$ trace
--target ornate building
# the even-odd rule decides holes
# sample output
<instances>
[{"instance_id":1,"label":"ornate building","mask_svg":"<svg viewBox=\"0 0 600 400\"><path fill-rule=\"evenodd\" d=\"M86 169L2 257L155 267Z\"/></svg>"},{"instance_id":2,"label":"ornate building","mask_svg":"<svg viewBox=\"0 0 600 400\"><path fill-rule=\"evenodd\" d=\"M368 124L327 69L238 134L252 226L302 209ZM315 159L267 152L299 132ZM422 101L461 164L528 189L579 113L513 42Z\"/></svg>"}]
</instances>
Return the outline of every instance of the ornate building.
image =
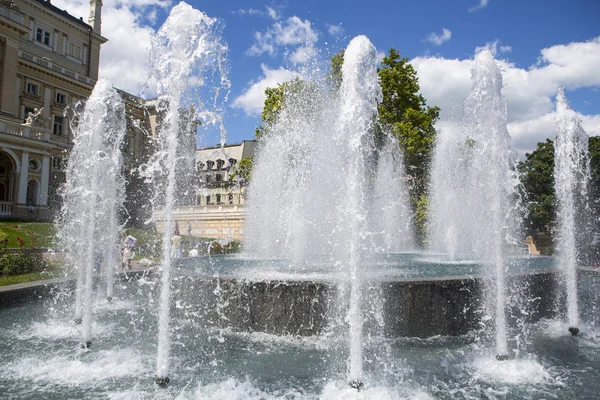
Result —
<instances>
[{"instance_id":1,"label":"ornate building","mask_svg":"<svg viewBox=\"0 0 600 400\"><path fill-rule=\"evenodd\" d=\"M71 138L65 111L67 105L89 97L98 76L100 46L108 40L101 35L101 0L90 0L90 15L87 22L75 17L44 0L0 0L0 217L21 217L49 218L53 207L58 205L56 190L64 179L63 158L71 146Z\"/></svg>"},{"instance_id":2,"label":"ornate building","mask_svg":"<svg viewBox=\"0 0 600 400\"><path fill-rule=\"evenodd\" d=\"M243 238L245 217L245 185L230 179L230 173L243 158L253 158L257 141L251 140L235 144L198 149L196 153L196 169L195 199L186 205L180 206L173 210L172 215L174 219L178 224L181 234L209 238L227 240L239 240ZM163 231L163 222L159 212L155 218L158 231Z\"/></svg>"}]
</instances>

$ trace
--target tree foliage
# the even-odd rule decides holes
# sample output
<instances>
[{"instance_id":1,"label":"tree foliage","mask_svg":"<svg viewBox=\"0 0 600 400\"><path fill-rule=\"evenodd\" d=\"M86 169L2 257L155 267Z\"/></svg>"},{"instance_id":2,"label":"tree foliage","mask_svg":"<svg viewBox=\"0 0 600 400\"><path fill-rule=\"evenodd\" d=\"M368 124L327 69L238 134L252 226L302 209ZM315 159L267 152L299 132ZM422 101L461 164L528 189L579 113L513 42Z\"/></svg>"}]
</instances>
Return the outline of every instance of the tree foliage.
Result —
<instances>
[{"instance_id":1,"label":"tree foliage","mask_svg":"<svg viewBox=\"0 0 600 400\"><path fill-rule=\"evenodd\" d=\"M526 234L533 235L540 233L551 235L553 229L555 224L555 199L554 176L554 145L552 140L548 139L544 142L538 143L536 149L532 152L526 154L526 159L518 164L518 169L523 187L527 210L525 220L525 224Z\"/></svg>"},{"instance_id":2,"label":"tree foliage","mask_svg":"<svg viewBox=\"0 0 600 400\"><path fill-rule=\"evenodd\" d=\"M241 159L239 163L238 163L233 167L229 176L231 180L243 183L249 182L251 178L252 169L253 165L253 158L246 158Z\"/></svg>"},{"instance_id":3,"label":"tree foliage","mask_svg":"<svg viewBox=\"0 0 600 400\"><path fill-rule=\"evenodd\" d=\"M556 204L554 174L555 159L554 154L554 142L548 138L545 142L540 142L532 153L527 153L525 160L519 163L518 167L524 192L527 208L525 223L526 234L535 235L539 233L546 234L551 237L556 223ZM590 202L592 223L591 227L599 234L600 228L600 137L590 137L588 146L589 154L591 179L588 185L588 198Z\"/></svg>"},{"instance_id":4,"label":"tree foliage","mask_svg":"<svg viewBox=\"0 0 600 400\"><path fill-rule=\"evenodd\" d=\"M261 124L255 130L255 138L260 139L277 120L281 112L285 107L287 102L294 98L298 97L316 89L315 85L296 77L294 80L284 82L273 88L267 88L265 91L266 97L261 117Z\"/></svg>"}]
</instances>

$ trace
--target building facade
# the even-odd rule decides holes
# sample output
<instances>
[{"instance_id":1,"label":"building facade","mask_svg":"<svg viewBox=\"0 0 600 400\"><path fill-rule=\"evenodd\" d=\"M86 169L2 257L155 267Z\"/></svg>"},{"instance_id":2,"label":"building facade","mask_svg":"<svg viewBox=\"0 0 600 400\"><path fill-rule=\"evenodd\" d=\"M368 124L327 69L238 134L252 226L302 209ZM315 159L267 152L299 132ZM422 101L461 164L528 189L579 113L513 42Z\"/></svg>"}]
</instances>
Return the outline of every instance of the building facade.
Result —
<instances>
[{"instance_id":1,"label":"building facade","mask_svg":"<svg viewBox=\"0 0 600 400\"><path fill-rule=\"evenodd\" d=\"M57 191L64 179L63 167L66 154L73 144L67 119L65 115L68 105L86 99L90 95L98 76L100 52L100 46L108 40L101 35L101 0L90 0L90 15L87 23L44 0L0 0L0 217L35 218L48 219L60 203Z\"/></svg>"},{"instance_id":2,"label":"building facade","mask_svg":"<svg viewBox=\"0 0 600 400\"><path fill-rule=\"evenodd\" d=\"M230 178L230 175L243 158L253 159L257 141L251 140L235 144L198 149L196 153L195 164L195 198L191 204L180 206L172 210L172 219L177 222L181 234L223 240L243 240L245 219L245 197L246 185ZM155 216L156 226L159 231L164 231L164 222L159 213Z\"/></svg>"}]
</instances>

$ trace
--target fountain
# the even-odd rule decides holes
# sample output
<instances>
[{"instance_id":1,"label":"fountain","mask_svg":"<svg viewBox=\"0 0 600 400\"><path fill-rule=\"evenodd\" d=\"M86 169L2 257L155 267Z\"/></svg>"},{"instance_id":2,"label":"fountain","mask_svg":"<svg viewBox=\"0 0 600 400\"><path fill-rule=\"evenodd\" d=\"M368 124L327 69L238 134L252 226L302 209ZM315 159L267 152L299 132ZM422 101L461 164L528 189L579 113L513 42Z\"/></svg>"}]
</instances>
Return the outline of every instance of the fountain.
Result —
<instances>
[{"instance_id":1,"label":"fountain","mask_svg":"<svg viewBox=\"0 0 600 400\"><path fill-rule=\"evenodd\" d=\"M114 250L118 248L120 228L117 215L123 205L124 197L124 180L121 174L122 160L120 146L125 134L125 111L122 99L112 87L111 83L105 80L99 80L87 102L78 105L80 112L70 120L74 138L74 145L69 158L66 175L66 183L63 189L63 206L56 223L59 238L67 256L68 264L78 270L75 307L75 322L83 324L83 346L90 347L92 338L93 292L92 288L94 271L102 266L107 278L107 298L112 298L114 269L119 264Z\"/></svg>"},{"instance_id":2,"label":"fountain","mask_svg":"<svg viewBox=\"0 0 600 400\"><path fill-rule=\"evenodd\" d=\"M564 94L564 90L560 88L556 97L556 119L557 135L555 143L555 167L554 171L556 196L558 201L557 210L558 221L559 265L562 272L567 299L567 314L570 334L575 335L579 332L579 316L577 272L577 250L582 241L578 239L577 231L585 231L587 227L586 216L590 214L587 202L587 184L590 175L588 149L588 136L583 129L575 112L570 109Z\"/></svg>"},{"instance_id":3,"label":"fountain","mask_svg":"<svg viewBox=\"0 0 600 400\"><path fill-rule=\"evenodd\" d=\"M96 296L92 323L93 286L87 277L96 254L106 255L105 268L110 268L114 238L96 239L97 247L72 242L72 254L81 257L76 303L84 318L83 327L71 323L72 296L68 288L38 299L39 288L24 302L0 309L0 387L11 398L61 397L254 399L533 398L593 398L600 389L600 368L596 337L588 334L588 340L567 340L551 317L555 316L555 275L552 257L513 255L508 250L519 222L513 217L516 199L500 74L489 52L477 54L473 71L473 90L466 102L462 126L442 125L433 169L431 246L435 251L415 251L398 143L387 135L378 145L374 139L379 93L375 48L364 35L353 39L346 50L340 90L330 90L317 73L297 84L261 141L249 191L245 254L173 259L170 252L173 223L170 211L182 190L179 176L190 164L181 149L183 136L195 133L193 121L200 116L219 121L202 103L191 108L185 85L194 76L217 71L217 88L227 88L222 57L226 50L219 36L216 21L182 3L175 8L153 41L151 60L158 87L160 149L144 170L157 188L154 205L164 211L163 260L154 274L107 284L109 302ZM114 224L122 180L116 173L90 174L78 179L78 170L93 171L85 166L108 158L114 148L100 150L98 126L121 126L120 111L111 117L118 123L87 123L89 117L110 116L110 112L84 113L79 124L81 137L91 141L84 147L100 157L83 157L75 147L72 162L82 161L71 182L73 203L63 220L70 233L99 234L96 227ZM87 105L104 104L111 110L121 109L105 82L100 83ZM593 305L598 301L598 279L591 275L576 295ZM94 327L94 350L76 348L82 334L87 342ZM107 187L112 200L90 195L95 187ZM490 346L499 360L515 352L515 358L498 362L487 354ZM587 313L581 318L598 325L597 316ZM571 373L574 359L578 362L578 373ZM109 169L110 162L95 167Z\"/></svg>"},{"instance_id":4,"label":"fountain","mask_svg":"<svg viewBox=\"0 0 600 400\"><path fill-rule=\"evenodd\" d=\"M494 284L487 288L495 322L495 343L497 360L505 360L508 356L505 309L506 305L505 281L507 237L513 236L516 228L509 218L513 213L516 201L516 178L510 173L516 162L510 148L510 138L506 127L507 119L506 102L501 94L502 82L501 74L490 51L485 49L476 55L472 72L473 89L464 104L464 117L461 125L442 127L436 151L432 175L432 222L431 247L442 250L455 257L464 257L477 260L487 265Z\"/></svg>"},{"instance_id":5,"label":"fountain","mask_svg":"<svg viewBox=\"0 0 600 400\"><path fill-rule=\"evenodd\" d=\"M191 133L195 140L196 132L195 120L200 117L209 117L218 120L218 115L207 112L195 113L193 105L182 130L181 120L185 118L180 108L188 106L189 100L185 98L188 81L193 76L204 80L204 74L215 70L220 73L219 87L227 89L229 85L223 63L227 47L221 43L218 21L182 2L173 8L168 18L153 38L150 59L153 76L156 77L159 113L164 115L159 130L160 147L154 157L146 167L146 173L152 175L155 188L155 206L164 209L165 228L162 241L163 255L161 266L161 284L156 382L160 386L164 387L169 383L170 349L169 319L171 300L171 280L170 276L172 263L171 238L174 227L171 211L175 205L177 174L187 175L193 165L190 158L181 157L188 153L184 148L181 137ZM214 97L214 103L218 103L219 89ZM226 136L222 136L222 146Z\"/></svg>"}]
</instances>

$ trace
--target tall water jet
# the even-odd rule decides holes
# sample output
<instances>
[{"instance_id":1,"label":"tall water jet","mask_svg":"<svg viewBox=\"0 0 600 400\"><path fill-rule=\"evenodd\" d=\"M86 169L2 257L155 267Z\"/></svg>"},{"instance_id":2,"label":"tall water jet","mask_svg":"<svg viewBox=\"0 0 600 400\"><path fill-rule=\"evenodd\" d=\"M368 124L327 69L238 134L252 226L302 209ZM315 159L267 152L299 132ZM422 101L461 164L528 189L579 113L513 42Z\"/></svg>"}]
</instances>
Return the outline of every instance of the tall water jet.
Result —
<instances>
[{"instance_id":1,"label":"tall water jet","mask_svg":"<svg viewBox=\"0 0 600 400\"><path fill-rule=\"evenodd\" d=\"M582 127L576 113L570 109L564 93L563 88L559 88L556 98L556 112L555 119L557 134L555 145L555 166L554 170L555 188L557 199L557 212L559 264L563 276L567 299L567 315L570 333L575 336L579 331L579 317L577 271L578 247L576 230L585 230L586 224L585 217L588 211L587 200L587 189L590 172L588 148L588 136Z\"/></svg>"},{"instance_id":2,"label":"tall water jet","mask_svg":"<svg viewBox=\"0 0 600 400\"><path fill-rule=\"evenodd\" d=\"M382 96L377 77L377 56L375 48L364 35L353 39L345 51L341 84L337 90L324 90L317 77L309 76L288 83L285 88L283 104L277 111L277 118L267 125L258 150L249 191L245 247L251 257L290 259L290 272L309 272L328 264L340 288L337 305L332 317L331 330L347 325L349 329L349 341L348 380L353 387L361 388L363 378L362 332L363 322L361 299L362 281L368 275L361 272L360 267L372 236L370 232L374 225L385 229L371 220L376 213L369 206L374 179L373 162L377 163L374 136L378 102ZM382 192L386 174L397 172L399 159L390 154L401 150L391 142L380 155L381 174L378 186ZM406 224L400 223L394 230L400 229Z\"/></svg>"},{"instance_id":3,"label":"tall water jet","mask_svg":"<svg viewBox=\"0 0 600 400\"><path fill-rule=\"evenodd\" d=\"M375 248L382 252L391 252L406 251L414 248L412 226L412 219L408 201L407 190L404 175L404 168L397 139L390 136L385 136L383 145L379 153L373 191L371 213L372 229Z\"/></svg>"},{"instance_id":4,"label":"tall water jet","mask_svg":"<svg viewBox=\"0 0 600 400\"><path fill-rule=\"evenodd\" d=\"M367 211L365 196L366 183L365 178L366 155L372 151L374 146L372 133L377 115L377 105L382 99L381 89L378 82L377 67L377 51L366 36L358 36L351 41L345 52L342 70L342 83L339 91L340 101L340 115L335 135L340 144L344 146L348 161L344 167L346 195L339 222L347 255L341 261L350 277L350 301L347 319L350 327L350 350L349 381L351 386L359 389L363 383L362 325L363 321L361 310L361 273L359 269L362 255L365 250L364 234L368 228L366 223Z\"/></svg>"},{"instance_id":5,"label":"tall water jet","mask_svg":"<svg viewBox=\"0 0 600 400\"><path fill-rule=\"evenodd\" d=\"M94 270L104 266L107 279L107 289L112 296L112 282L115 265L115 257L109 256L115 252L118 241L119 229L117 215L124 202L124 180L122 174L122 157L120 148L125 132L125 110L123 101L107 80L99 80L85 105L80 104L71 121L74 144L67 163L66 182L62 190L63 204L56 225L61 244L67 256L68 264L78 269L78 277L76 293L75 318L77 322L82 321L83 343L87 348L91 344L92 334L93 278Z\"/></svg>"},{"instance_id":6,"label":"tall water jet","mask_svg":"<svg viewBox=\"0 0 600 400\"><path fill-rule=\"evenodd\" d=\"M185 3L181 2L171 10L171 13L151 41L150 63L152 68L152 74L157 83L157 104L161 118L158 127L159 148L145 170L147 174L153 175L155 188L154 206L162 209L165 226L162 242L163 259L161 266L161 282L156 382L160 386L165 386L169 383L170 351L169 316L171 299L170 272L172 262L171 245L171 237L174 229L171 211L175 203L178 177L191 162L185 155L190 155L184 150L189 143L183 143L185 137L196 136L196 118L203 118L204 122L219 123L221 130L221 141L223 145L226 139L219 112L222 100L219 96L222 89L227 91L230 85L226 75L225 62L227 47L221 40L219 22ZM211 93L213 111L209 111L199 99L199 89L216 80L215 93ZM195 94L189 98L188 83L193 81L194 77L199 83ZM190 107L186 112L181 109Z\"/></svg>"},{"instance_id":7,"label":"tall water jet","mask_svg":"<svg viewBox=\"0 0 600 400\"><path fill-rule=\"evenodd\" d=\"M432 184L430 245L433 249L441 250L458 258L474 259L487 265L492 282L487 291L489 303L495 322L495 346L497 359L506 359L508 352L505 315L505 243L518 229L518 219L514 217L517 181L514 172L515 157L510 147L510 137L507 130L507 113L506 102L501 92L502 76L490 51L485 49L476 55L472 72L472 90L464 104L464 115L460 125L442 125L436 147L432 172Z\"/></svg>"}]
</instances>

